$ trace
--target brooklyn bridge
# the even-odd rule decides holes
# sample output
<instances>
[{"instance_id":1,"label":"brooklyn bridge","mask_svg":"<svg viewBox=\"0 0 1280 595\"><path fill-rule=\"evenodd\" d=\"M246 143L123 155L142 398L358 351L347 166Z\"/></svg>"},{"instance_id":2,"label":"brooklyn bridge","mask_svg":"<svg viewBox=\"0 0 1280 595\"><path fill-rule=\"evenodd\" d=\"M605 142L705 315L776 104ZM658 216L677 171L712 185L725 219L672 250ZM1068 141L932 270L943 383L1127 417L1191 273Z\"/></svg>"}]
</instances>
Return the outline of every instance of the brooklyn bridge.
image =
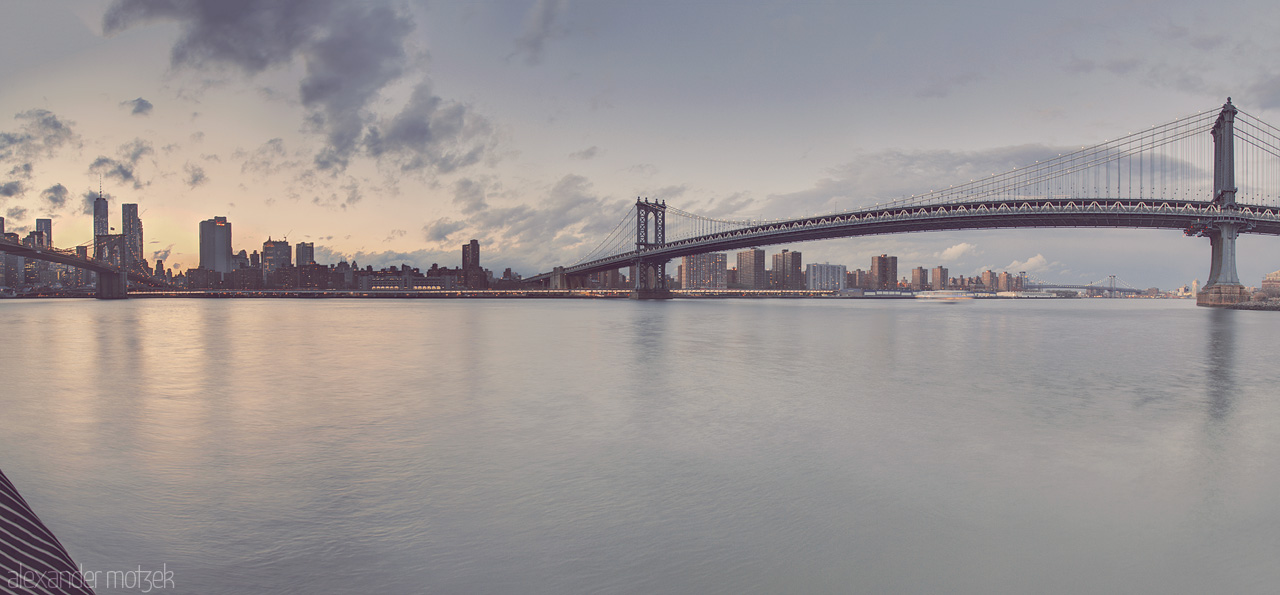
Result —
<instances>
[{"instance_id":1,"label":"brooklyn bridge","mask_svg":"<svg viewBox=\"0 0 1280 595\"><path fill-rule=\"evenodd\" d=\"M886 203L833 214L774 221L718 219L683 211L660 200L639 199L609 236L579 262L529 278L552 288L572 287L588 274L632 266L633 299L669 299L665 268L670 259L689 255L812 240L913 232L1015 228L1141 228L1178 230L1188 235L1210 239L1209 276L1196 301L1201 306L1222 306L1250 299L1236 272L1236 241L1240 233L1280 235L1280 130L1238 109L1229 99L1220 109L1203 112L1015 170Z\"/></svg>"}]
</instances>

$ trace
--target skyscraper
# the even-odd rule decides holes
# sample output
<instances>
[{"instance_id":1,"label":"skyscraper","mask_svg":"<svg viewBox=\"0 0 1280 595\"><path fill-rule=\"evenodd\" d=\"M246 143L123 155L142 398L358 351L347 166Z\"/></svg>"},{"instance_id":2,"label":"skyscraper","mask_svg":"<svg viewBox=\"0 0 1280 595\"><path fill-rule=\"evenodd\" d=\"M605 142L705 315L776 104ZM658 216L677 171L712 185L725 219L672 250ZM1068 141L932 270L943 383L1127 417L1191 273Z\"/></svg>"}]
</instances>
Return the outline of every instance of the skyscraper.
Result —
<instances>
[{"instance_id":1,"label":"skyscraper","mask_svg":"<svg viewBox=\"0 0 1280 595\"><path fill-rule=\"evenodd\" d=\"M53 242L52 235L52 219L36 219L36 231L42 232L44 235L43 240L45 246L51 246Z\"/></svg>"},{"instance_id":2,"label":"skyscraper","mask_svg":"<svg viewBox=\"0 0 1280 595\"><path fill-rule=\"evenodd\" d=\"M289 244L286 240L282 240L276 241L269 238L263 245L262 256L262 260L264 275L268 275L281 267L292 266L291 260L292 256Z\"/></svg>"},{"instance_id":3,"label":"skyscraper","mask_svg":"<svg viewBox=\"0 0 1280 595\"><path fill-rule=\"evenodd\" d=\"M200 225L200 261L199 268L215 271L221 273L228 273L232 271L231 255L232 251L232 227L225 217L214 217L213 219L202 221Z\"/></svg>"},{"instance_id":4,"label":"skyscraper","mask_svg":"<svg viewBox=\"0 0 1280 595\"><path fill-rule=\"evenodd\" d=\"M469 243L462 246L462 273L465 286L470 289L483 289L487 287L487 276L480 264L480 247L477 240L473 239Z\"/></svg>"},{"instance_id":5,"label":"skyscraper","mask_svg":"<svg viewBox=\"0 0 1280 595\"><path fill-rule=\"evenodd\" d=\"M737 252L738 285L746 289L767 289L769 284L766 268L765 250L757 248Z\"/></svg>"},{"instance_id":6,"label":"skyscraper","mask_svg":"<svg viewBox=\"0 0 1280 595\"><path fill-rule=\"evenodd\" d=\"M94 199L93 213L94 211L93 230L95 236L108 234L110 230L108 222L108 203L100 191L98 198Z\"/></svg>"},{"instance_id":7,"label":"skyscraper","mask_svg":"<svg viewBox=\"0 0 1280 595\"><path fill-rule=\"evenodd\" d=\"M94 200L93 211L94 255L94 260L104 260L107 256L103 236L110 234L110 229L108 221L109 210L107 201L100 190L98 197Z\"/></svg>"},{"instance_id":8,"label":"skyscraper","mask_svg":"<svg viewBox=\"0 0 1280 595\"><path fill-rule=\"evenodd\" d=\"M121 234L125 236L125 243L130 262L136 266L143 261L143 248L144 248L142 223L138 214L138 205L134 203L121 204L122 220Z\"/></svg>"},{"instance_id":9,"label":"skyscraper","mask_svg":"<svg viewBox=\"0 0 1280 595\"><path fill-rule=\"evenodd\" d=\"M296 261L298 267L309 265L315 263L314 250L314 243L310 242L300 242L295 245Z\"/></svg>"}]
</instances>

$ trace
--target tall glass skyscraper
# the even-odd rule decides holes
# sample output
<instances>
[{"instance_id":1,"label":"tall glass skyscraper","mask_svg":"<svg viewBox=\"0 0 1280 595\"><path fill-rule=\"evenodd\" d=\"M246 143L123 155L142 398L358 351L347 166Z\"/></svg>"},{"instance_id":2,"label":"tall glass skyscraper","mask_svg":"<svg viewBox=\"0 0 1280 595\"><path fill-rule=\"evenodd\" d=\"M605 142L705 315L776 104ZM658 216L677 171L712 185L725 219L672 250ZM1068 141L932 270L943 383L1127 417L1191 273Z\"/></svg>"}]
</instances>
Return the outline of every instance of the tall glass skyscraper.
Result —
<instances>
[{"instance_id":1,"label":"tall glass skyscraper","mask_svg":"<svg viewBox=\"0 0 1280 595\"><path fill-rule=\"evenodd\" d=\"M221 273L230 273L232 269L232 227L225 217L214 217L213 219L202 221L200 225L200 268Z\"/></svg>"}]
</instances>

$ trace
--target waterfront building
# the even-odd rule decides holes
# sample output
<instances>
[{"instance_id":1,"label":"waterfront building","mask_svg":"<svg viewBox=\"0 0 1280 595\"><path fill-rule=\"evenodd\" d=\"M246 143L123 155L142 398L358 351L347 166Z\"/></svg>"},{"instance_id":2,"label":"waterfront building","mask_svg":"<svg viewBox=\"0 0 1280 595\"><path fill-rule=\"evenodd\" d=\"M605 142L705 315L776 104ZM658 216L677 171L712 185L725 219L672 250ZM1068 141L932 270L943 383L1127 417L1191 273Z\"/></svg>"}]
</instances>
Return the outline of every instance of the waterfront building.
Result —
<instances>
[{"instance_id":1,"label":"waterfront building","mask_svg":"<svg viewBox=\"0 0 1280 595\"><path fill-rule=\"evenodd\" d=\"M469 243L462 246L462 263L461 270L463 274L463 281L467 289L483 289L488 287L488 277L480 263L480 245L476 239L472 239Z\"/></svg>"},{"instance_id":2,"label":"waterfront building","mask_svg":"<svg viewBox=\"0 0 1280 595\"><path fill-rule=\"evenodd\" d=\"M911 287L914 291L922 291L930 289L928 270L922 267L917 267L912 270Z\"/></svg>"},{"instance_id":3,"label":"waterfront building","mask_svg":"<svg viewBox=\"0 0 1280 595\"><path fill-rule=\"evenodd\" d=\"M769 287L769 278L766 269L765 250L758 248L753 248L741 251L736 254L738 277L738 285L745 289L765 289Z\"/></svg>"},{"instance_id":4,"label":"waterfront building","mask_svg":"<svg viewBox=\"0 0 1280 595\"><path fill-rule=\"evenodd\" d=\"M871 267L869 271L870 277L870 289L895 289L897 286L897 256L880 255L872 257Z\"/></svg>"},{"instance_id":5,"label":"waterfront building","mask_svg":"<svg viewBox=\"0 0 1280 595\"><path fill-rule=\"evenodd\" d=\"M1260 285L1260 291L1264 292L1270 297L1280 297L1280 270L1266 275L1265 276Z\"/></svg>"},{"instance_id":6,"label":"waterfront building","mask_svg":"<svg viewBox=\"0 0 1280 595\"><path fill-rule=\"evenodd\" d=\"M221 273L229 273L233 269L231 256L232 252L232 227L225 217L216 217L200 222L200 255L199 268Z\"/></svg>"},{"instance_id":7,"label":"waterfront building","mask_svg":"<svg viewBox=\"0 0 1280 595\"><path fill-rule=\"evenodd\" d=\"M295 263L300 267L315 264L314 249L314 243L310 242L298 242L295 247L296 258Z\"/></svg>"},{"instance_id":8,"label":"waterfront building","mask_svg":"<svg viewBox=\"0 0 1280 595\"><path fill-rule=\"evenodd\" d=\"M678 270L680 289L727 289L727 255L723 253L713 253L684 256Z\"/></svg>"},{"instance_id":9,"label":"waterfront building","mask_svg":"<svg viewBox=\"0 0 1280 595\"><path fill-rule=\"evenodd\" d=\"M773 254L773 264L772 287L776 289L791 290L800 290L805 288L802 265L802 253L784 249L781 253Z\"/></svg>"},{"instance_id":10,"label":"waterfront building","mask_svg":"<svg viewBox=\"0 0 1280 595\"><path fill-rule=\"evenodd\" d=\"M842 265L833 265L829 264L812 264L806 265L806 288L810 290L823 291L841 291L846 289L846 267Z\"/></svg>"},{"instance_id":11,"label":"waterfront building","mask_svg":"<svg viewBox=\"0 0 1280 595\"><path fill-rule=\"evenodd\" d=\"M932 289L937 290L944 290L948 288L947 285L949 272L947 268L940 266L933 268Z\"/></svg>"},{"instance_id":12,"label":"waterfront building","mask_svg":"<svg viewBox=\"0 0 1280 595\"><path fill-rule=\"evenodd\" d=\"M981 283L986 291L995 291L997 287L997 275L991 270L987 270L982 273Z\"/></svg>"}]
</instances>

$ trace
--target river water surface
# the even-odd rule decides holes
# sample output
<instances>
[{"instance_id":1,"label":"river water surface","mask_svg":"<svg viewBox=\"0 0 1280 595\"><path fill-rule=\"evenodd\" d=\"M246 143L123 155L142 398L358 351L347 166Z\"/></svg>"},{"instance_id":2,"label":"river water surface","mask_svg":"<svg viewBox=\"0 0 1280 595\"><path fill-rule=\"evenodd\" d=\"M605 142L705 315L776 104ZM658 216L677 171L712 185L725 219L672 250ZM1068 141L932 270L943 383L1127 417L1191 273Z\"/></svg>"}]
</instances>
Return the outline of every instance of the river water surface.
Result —
<instances>
[{"instance_id":1,"label":"river water surface","mask_svg":"<svg viewBox=\"0 0 1280 595\"><path fill-rule=\"evenodd\" d=\"M1174 300L988 300L949 304L879 300L678 300L659 304L616 300L16 300L0 301L0 466L85 570L168 568L178 593L1082 593L1265 593L1280 585L1280 314L1203 309Z\"/></svg>"}]
</instances>

